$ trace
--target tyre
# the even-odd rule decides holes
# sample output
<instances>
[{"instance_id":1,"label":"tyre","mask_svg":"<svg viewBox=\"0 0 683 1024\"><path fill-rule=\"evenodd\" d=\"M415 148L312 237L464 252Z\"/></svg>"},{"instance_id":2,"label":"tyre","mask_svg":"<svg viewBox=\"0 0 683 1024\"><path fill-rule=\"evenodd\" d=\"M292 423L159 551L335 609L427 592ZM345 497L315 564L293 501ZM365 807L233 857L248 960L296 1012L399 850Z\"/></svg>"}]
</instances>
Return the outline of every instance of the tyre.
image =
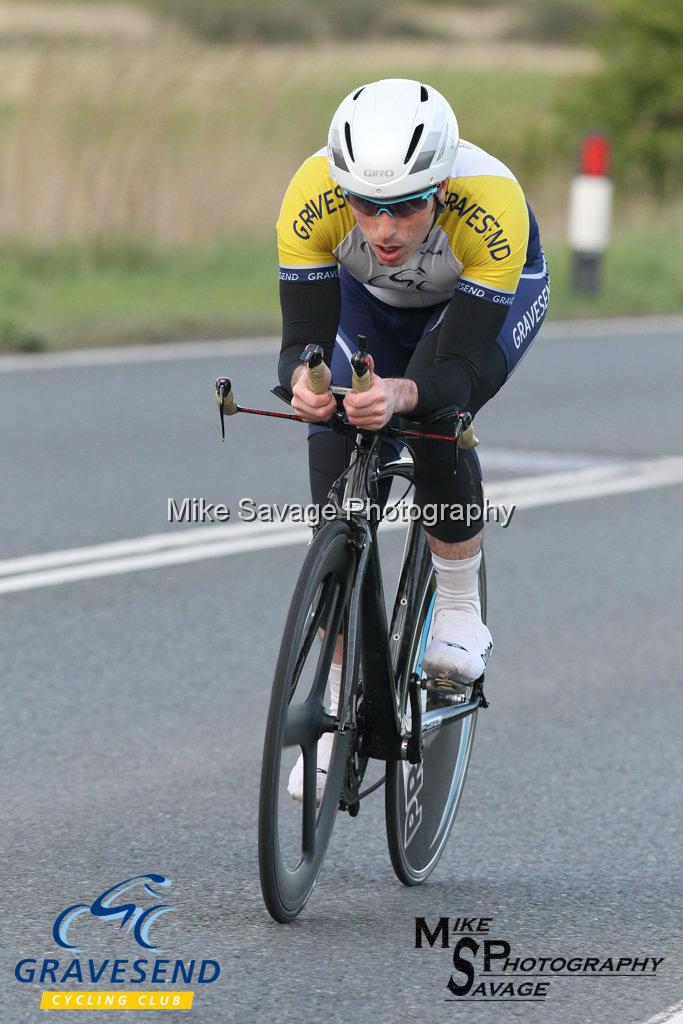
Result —
<instances>
[{"instance_id":1,"label":"tyre","mask_svg":"<svg viewBox=\"0 0 683 1024\"><path fill-rule=\"evenodd\" d=\"M414 765L406 761L387 762L385 801L387 837L392 866L399 880L406 885L420 884L432 873L443 851L455 821L473 745L477 715L478 699L468 688L459 708L452 699L421 691L424 743L422 763ZM421 557L417 562L419 569L408 608L400 625L396 625L397 608L392 632L397 634L402 627L406 632L397 664L398 698L404 722L409 727L411 718L407 684L412 674L422 677L421 663L430 630L435 596L435 581L430 557ZM483 619L486 615L486 583L483 552L480 574L480 595ZM463 714L453 714L455 707Z\"/></svg>"},{"instance_id":2,"label":"tyre","mask_svg":"<svg viewBox=\"0 0 683 1024\"><path fill-rule=\"evenodd\" d=\"M346 620L355 567L355 551L349 525L341 520L326 523L315 536L309 548L290 605L274 677L263 752L259 808L258 843L261 886L266 907L273 918L282 923L293 920L303 909L317 880L331 836L344 780L350 739L348 734L335 731L339 720L327 714L325 700L328 676L336 640L341 630L347 636ZM316 747L323 733L334 733L332 752L320 805L316 806ZM300 753L304 756L303 802L293 800L287 791L289 774Z\"/></svg>"}]
</instances>

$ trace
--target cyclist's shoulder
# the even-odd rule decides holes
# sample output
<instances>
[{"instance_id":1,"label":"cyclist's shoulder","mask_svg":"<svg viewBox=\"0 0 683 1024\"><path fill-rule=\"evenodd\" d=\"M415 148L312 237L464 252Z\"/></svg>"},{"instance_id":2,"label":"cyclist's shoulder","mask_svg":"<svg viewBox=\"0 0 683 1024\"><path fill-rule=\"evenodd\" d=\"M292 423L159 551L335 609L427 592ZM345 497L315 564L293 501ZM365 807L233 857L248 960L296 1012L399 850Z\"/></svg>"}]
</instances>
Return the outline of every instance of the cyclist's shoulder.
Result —
<instances>
[{"instance_id":1,"label":"cyclist's shoulder","mask_svg":"<svg viewBox=\"0 0 683 1024\"><path fill-rule=\"evenodd\" d=\"M449 179L449 184L473 194L507 197L514 195L523 195L522 189L513 172L505 163L484 149L465 140L460 140Z\"/></svg>"},{"instance_id":2,"label":"cyclist's shoulder","mask_svg":"<svg viewBox=\"0 0 683 1024\"><path fill-rule=\"evenodd\" d=\"M332 250L340 243L355 223L342 188L331 177L326 149L322 148L307 158L295 172L285 193L277 225L281 240L291 239L297 246L315 238L318 242L325 241L326 247Z\"/></svg>"},{"instance_id":3,"label":"cyclist's shoulder","mask_svg":"<svg viewBox=\"0 0 683 1024\"><path fill-rule=\"evenodd\" d=\"M463 250L471 256L474 249L481 250L482 246L490 250L488 255L497 258L491 247L504 237L505 247L508 251L526 245L529 233L529 214L525 196L514 174L501 160L479 147L462 139L448 181L443 212L438 221L448 237L455 255L462 260Z\"/></svg>"},{"instance_id":4,"label":"cyclist's shoulder","mask_svg":"<svg viewBox=\"0 0 683 1024\"><path fill-rule=\"evenodd\" d=\"M321 216L330 215L348 206L342 188L331 177L326 148L322 148L306 158L293 175L285 194L283 205L294 207L309 204L312 209L319 208Z\"/></svg>"},{"instance_id":5,"label":"cyclist's shoulder","mask_svg":"<svg viewBox=\"0 0 683 1024\"><path fill-rule=\"evenodd\" d=\"M326 148L323 147L304 159L293 175L288 187L288 191L294 186L306 191L313 187L328 187L333 188L335 184L330 174Z\"/></svg>"}]
</instances>

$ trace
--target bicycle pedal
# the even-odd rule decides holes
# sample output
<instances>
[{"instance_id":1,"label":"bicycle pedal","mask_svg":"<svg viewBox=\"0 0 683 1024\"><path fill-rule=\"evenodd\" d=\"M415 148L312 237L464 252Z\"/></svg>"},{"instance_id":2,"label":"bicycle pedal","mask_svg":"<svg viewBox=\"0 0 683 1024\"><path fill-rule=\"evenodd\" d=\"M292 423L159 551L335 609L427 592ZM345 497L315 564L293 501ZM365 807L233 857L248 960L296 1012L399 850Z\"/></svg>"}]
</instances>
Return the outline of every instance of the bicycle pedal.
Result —
<instances>
[{"instance_id":1,"label":"bicycle pedal","mask_svg":"<svg viewBox=\"0 0 683 1024\"><path fill-rule=\"evenodd\" d=\"M429 693L437 696L441 699L446 700L452 704L465 703L471 698L472 692L472 685L458 682L453 680L437 677L428 677L421 680L420 685L422 689Z\"/></svg>"}]
</instances>

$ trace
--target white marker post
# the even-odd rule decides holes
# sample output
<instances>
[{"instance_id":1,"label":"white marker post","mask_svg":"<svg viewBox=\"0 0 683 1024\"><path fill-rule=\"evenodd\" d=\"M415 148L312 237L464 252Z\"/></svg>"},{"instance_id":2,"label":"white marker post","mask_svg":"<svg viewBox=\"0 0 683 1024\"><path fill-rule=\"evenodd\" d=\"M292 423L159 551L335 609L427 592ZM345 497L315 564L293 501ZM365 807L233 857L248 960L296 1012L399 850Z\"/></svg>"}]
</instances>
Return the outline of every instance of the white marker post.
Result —
<instances>
[{"instance_id":1,"label":"white marker post","mask_svg":"<svg viewBox=\"0 0 683 1024\"><path fill-rule=\"evenodd\" d=\"M570 192L568 223L569 244L573 254L572 279L573 291L595 295L600 292L602 259L609 241L613 186L609 175L610 145L608 137L603 133L588 133L581 143L579 172L573 179Z\"/></svg>"}]
</instances>

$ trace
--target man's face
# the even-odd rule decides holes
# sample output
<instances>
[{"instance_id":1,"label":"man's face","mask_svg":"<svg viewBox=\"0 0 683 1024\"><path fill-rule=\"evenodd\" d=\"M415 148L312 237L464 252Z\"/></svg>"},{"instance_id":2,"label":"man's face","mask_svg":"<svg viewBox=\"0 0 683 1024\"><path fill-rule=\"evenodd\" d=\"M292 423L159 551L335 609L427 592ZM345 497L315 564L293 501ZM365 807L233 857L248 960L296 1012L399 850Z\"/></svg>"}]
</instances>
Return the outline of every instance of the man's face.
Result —
<instances>
[{"instance_id":1,"label":"man's face","mask_svg":"<svg viewBox=\"0 0 683 1024\"><path fill-rule=\"evenodd\" d=\"M431 199L425 209L405 217L392 216L383 211L373 217L354 209L352 211L363 234L381 263L386 266L399 266L404 264L426 237L433 224L435 208L435 199ZM439 200L443 202L448 184L443 181L437 192Z\"/></svg>"}]
</instances>

